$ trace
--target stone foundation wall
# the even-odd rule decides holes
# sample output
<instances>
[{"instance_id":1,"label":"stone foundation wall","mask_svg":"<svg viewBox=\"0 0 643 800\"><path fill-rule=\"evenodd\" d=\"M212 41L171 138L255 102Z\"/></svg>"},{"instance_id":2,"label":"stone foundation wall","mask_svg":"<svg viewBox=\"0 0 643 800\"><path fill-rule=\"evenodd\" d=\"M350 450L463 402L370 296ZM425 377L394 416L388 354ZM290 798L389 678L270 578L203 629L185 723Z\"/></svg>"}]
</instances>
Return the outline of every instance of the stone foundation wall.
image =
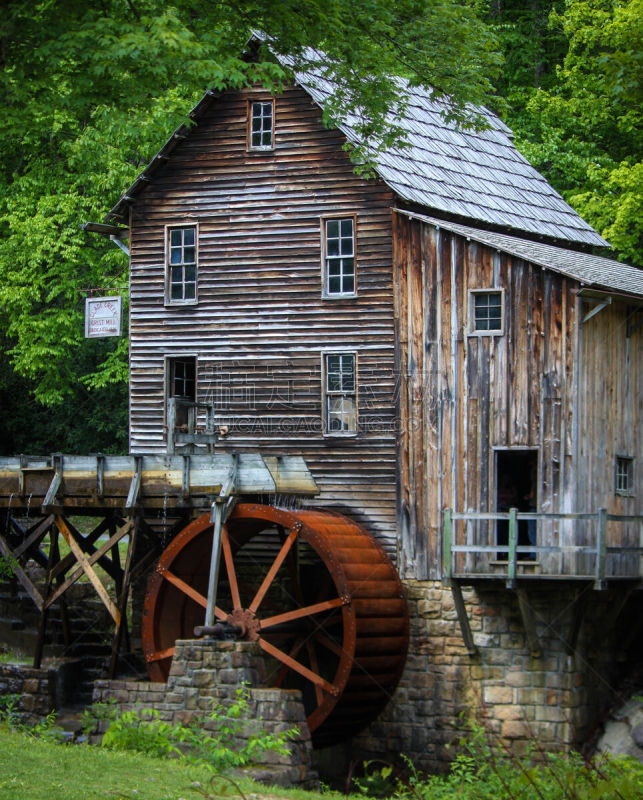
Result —
<instances>
[{"instance_id":1,"label":"stone foundation wall","mask_svg":"<svg viewBox=\"0 0 643 800\"><path fill-rule=\"evenodd\" d=\"M36 669L20 665L0 664L0 696L12 695L16 696L15 710L19 716L20 722L27 724L32 724L39 721L54 709L56 689L56 675L55 670L47 669Z\"/></svg>"},{"instance_id":2,"label":"stone foundation wall","mask_svg":"<svg viewBox=\"0 0 643 800\"><path fill-rule=\"evenodd\" d=\"M408 660L403 678L386 710L370 728L351 743L349 758L386 758L394 760L400 752L409 756L420 769L433 772L446 769L454 753L447 747L461 736L470 718L482 721L519 755L534 738L548 750L577 748L599 728L609 706L618 701L624 650L627 644L627 618L619 620L614 616L625 595L621 589L597 592L590 587L540 585L527 588L527 600L535 619L543 657L532 658L515 593L502 588L467 588L462 590L478 654L472 657L465 648L451 590L438 582L405 582L411 620L411 638ZM577 644L573 647L574 608L577 598L585 613Z\"/></svg>"},{"instance_id":3,"label":"stone foundation wall","mask_svg":"<svg viewBox=\"0 0 643 800\"><path fill-rule=\"evenodd\" d=\"M240 737L241 741L261 732L281 733L296 727L301 731L296 740L290 743L288 755L271 752L263 753L261 763L250 772L255 779L282 785L315 785L317 778L311 767L312 746L300 691L259 688L265 680L265 665L258 644L243 642L216 642L205 640L178 640L167 684L132 681L95 681L93 702L115 702L120 711L147 708L156 708L161 719L171 723L187 724L196 716L202 716L212 710L213 705L228 704L236 699L238 690L244 682L249 684L248 710ZM101 721L93 741L99 741L109 722Z\"/></svg>"}]
</instances>

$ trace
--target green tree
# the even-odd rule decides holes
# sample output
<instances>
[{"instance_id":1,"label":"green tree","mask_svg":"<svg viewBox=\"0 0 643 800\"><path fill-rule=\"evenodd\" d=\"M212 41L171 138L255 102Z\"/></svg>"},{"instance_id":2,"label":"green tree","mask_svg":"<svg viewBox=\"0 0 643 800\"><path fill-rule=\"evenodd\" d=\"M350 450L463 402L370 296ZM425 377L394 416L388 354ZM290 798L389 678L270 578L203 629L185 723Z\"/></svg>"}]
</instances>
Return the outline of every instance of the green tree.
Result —
<instances>
[{"instance_id":1,"label":"green tree","mask_svg":"<svg viewBox=\"0 0 643 800\"><path fill-rule=\"evenodd\" d=\"M83 302L87 289L126 294L126 258L117 248L80 230L82 221L100 220L186 114L205 88L239 87L257 81L277 88L290 77L263 45L253 61L241 57L254 28L271 33L273 48L292 57L293 70L311 55L310 46L327 54L316 67L336 72L337 90L325 113L329 125L341 110L358 109L363 119L363 134L386 145L397 135L385 123L385 112L397 98L398 90L388 78L402 71L410 83L431 86L437 97L452 96L454 116L466 119L465 102L483 103L492 89L489 77L499 62L490 30L475 14L475 0L323 0L302 3L297 0L174 0L169 4L156 0L8 0L0 20L0 87L4 108L0 139L0 313L5 345L1 353L41 404L55 405L127 380L126 337L96 346L83 341ZM84 423L88 433L94 428L91 414Z\"/></svg>"},{"instance_id":2,"label":"green tree","mask_svg":"<svg viewBox=\"0 0 643 800\"><path fill-rule=\"evenodd\" d=\"M544 68L540 73L528 74L524 69L506 70L499 86L509 104L509 124L515 129L518 147L563 195L567 201L615 247L621 258L643 266L642 164L641 73L643 62L642 26L643 0L567 0L563 2L533 3L521 16L506 6L493 18L502 41L508 42L513 34L524 41L524 49L517 57L522 64L534 56ZM524 38L516 20L534 20L532 40ZM541 24L548 4L551 10L547 30Z\"/></svg>"}]
</instances>

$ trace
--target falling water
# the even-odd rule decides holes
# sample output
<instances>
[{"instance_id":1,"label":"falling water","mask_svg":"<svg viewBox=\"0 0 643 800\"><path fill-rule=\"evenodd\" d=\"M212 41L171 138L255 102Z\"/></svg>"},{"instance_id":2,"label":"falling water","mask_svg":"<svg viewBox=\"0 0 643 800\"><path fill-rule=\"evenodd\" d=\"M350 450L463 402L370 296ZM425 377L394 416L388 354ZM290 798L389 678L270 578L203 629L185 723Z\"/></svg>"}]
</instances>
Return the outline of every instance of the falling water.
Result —
<instances>
[{"instance_id":1,"label":"falling water","mask_svg":"<svg viewBox=\"0 0 643 800\"><path fill-rule=\"evenodd\" d=\"M7 534L9 532L10 524L10 512L12 501L14 495L13 491L10 495L6 514L6 530Z\"/></svg>"},{"instance_id":2,"label":"falling water","mask_svg":"<svg viewBox=\"0 0 643 800\"><path fill-rule=\"evenodd\" d=\"M167 493L164 493L163 501L162 514L162 546L164 550L167 542Z\"/></svg>"},{"instance_id":3,"label":"falling water","mask_svg":"<svg viewBox=\"0 0 643 800\"><path fill-rule=\"evenodd\" d=\"M27 504L26 515L26 519L29 520L30 510L31 501L32 497L32 493L30 493L28 497Z\"/></svg>"}]
</instances>

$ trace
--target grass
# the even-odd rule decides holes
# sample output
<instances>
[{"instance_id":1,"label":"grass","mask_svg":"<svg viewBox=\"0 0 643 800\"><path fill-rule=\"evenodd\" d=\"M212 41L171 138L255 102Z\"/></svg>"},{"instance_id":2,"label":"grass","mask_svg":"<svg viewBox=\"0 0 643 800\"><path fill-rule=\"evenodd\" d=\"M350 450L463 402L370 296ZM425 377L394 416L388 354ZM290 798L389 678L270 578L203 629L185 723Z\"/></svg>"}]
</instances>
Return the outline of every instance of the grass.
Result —
<instances>
[{"instance_id":1,"label":"grass","mask_svg":"<svg viewBox=\"0 0 643 800\"><path fill-rule=\"evenodd\" d=\"M5 800L138 800L196 800L204 795L190 785L198 781L205 789L213 774L206 769L183 764L172 758L159 759L130 752L121 752L83 745L62 745L30 738L23 733L10 731L0 727L0 799ZM295 790L270 789L242 778L240 785L249 800L266 800L277 797L289 800L321 800L320 794ZM239 797L231 786L220 780L211 795L229 798ZM323 800L346 800L342 794L324 793Z\"/></svg>"}]
</instances>

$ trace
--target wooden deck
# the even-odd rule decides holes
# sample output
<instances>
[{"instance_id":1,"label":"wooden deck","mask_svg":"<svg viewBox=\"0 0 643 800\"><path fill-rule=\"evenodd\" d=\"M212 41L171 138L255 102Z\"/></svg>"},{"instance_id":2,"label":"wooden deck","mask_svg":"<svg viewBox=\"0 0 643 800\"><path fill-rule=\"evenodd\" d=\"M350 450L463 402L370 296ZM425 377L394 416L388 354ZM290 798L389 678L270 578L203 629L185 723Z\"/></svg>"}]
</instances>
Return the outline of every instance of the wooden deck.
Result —
<instances>
[{"instance_id":1,"label":"wooden deck","mask_svg":"<svg viewBox=\"0 0 643 800\"><path fill-rule=\"evenodd\" d=\"M458 512L444 510L443 572L446 579L464 582L482 579L503 580L510 589L519 581L550 580L576 580L593 581L596 588L602 588L608 580L643 580L643 515L624 515L608 513L606 509L587 513L528 513L515 511L486 513ZM536 536L534 542L519 544L519 526L520 522L533 523ZM509 529L506 543L499 540L497 524L501 520ZM538 544L544 540L554 544Z\"/></svg>"}]
</instances>

